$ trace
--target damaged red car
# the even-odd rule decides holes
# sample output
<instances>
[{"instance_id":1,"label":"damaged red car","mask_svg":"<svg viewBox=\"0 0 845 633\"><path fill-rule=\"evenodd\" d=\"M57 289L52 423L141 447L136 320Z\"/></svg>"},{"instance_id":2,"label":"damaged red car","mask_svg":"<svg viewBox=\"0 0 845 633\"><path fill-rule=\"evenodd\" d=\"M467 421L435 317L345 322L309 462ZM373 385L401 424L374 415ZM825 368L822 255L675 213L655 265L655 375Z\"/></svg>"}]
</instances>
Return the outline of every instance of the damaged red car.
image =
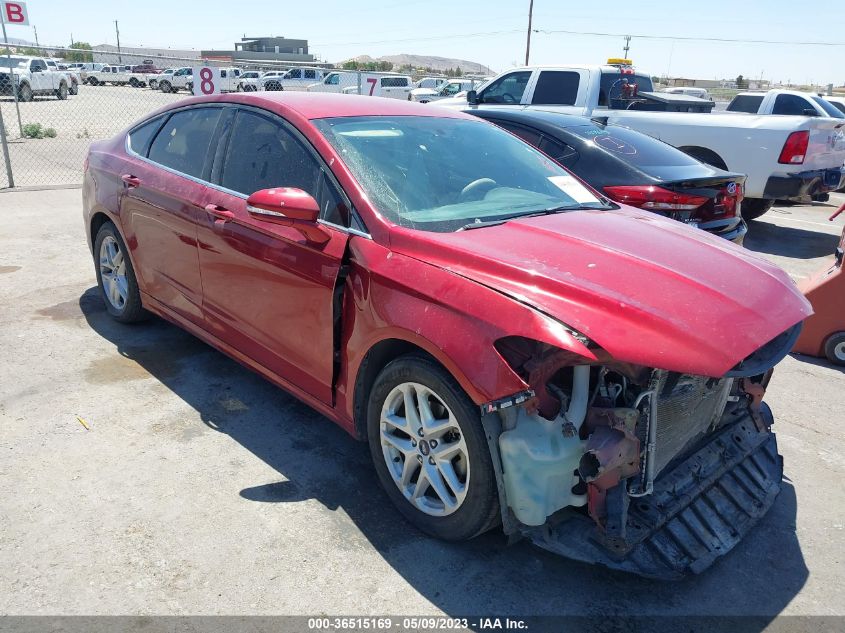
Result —
<instances>
[{"instance_id":1,"label":"damaged red car","mask_svg":"<svg viewBox=\"0 0 845 633\"><path fill-rule=\"evenodd\" d=\"M659 216L610 203L534 148L496 126L461 113L396 100L283 92L228 95L185 100L157 111L113 139L92 144L85 168L83 193L85 226L105 307L119 322L137 321L152 313L173 322L282 387L369 443L376 471L387 494L404 516L430 535L452 540L470 538L499 525L555 553L653 577L672 578L699 572L733 547L771 505L780 488L782 466L764 393L773 367L789 351L810 308L783 271L733 244Z\"/></svg>"}]
</instances>

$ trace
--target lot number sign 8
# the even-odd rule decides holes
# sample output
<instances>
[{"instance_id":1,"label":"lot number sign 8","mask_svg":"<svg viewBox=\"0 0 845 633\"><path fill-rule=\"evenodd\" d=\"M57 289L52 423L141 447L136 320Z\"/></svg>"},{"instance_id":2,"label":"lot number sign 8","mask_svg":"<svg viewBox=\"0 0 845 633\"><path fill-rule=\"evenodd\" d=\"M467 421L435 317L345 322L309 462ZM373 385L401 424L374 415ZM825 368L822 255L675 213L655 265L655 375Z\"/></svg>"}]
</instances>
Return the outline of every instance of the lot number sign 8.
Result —
<instances>
[{"instance_id":1,"label":"lot number sign 8","mask_svg":"<svg viewBox=\"0 0 845 633\"><path fill-rule=\"evenodd\" d=\"M203 96L221 93L220 92L221 75L219 67L203 66L193 68L193 94L196 96Z\"/></svg>"}]
</instances>

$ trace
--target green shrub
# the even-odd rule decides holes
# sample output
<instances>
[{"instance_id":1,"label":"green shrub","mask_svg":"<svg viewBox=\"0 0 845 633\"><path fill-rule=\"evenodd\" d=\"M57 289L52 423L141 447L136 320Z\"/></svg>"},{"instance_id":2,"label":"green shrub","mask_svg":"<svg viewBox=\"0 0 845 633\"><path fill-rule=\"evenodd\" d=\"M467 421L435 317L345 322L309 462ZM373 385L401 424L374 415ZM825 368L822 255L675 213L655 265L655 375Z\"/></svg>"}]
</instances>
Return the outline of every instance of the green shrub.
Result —
<instances>
[{"instance_id":1,"label":"green shrub","mask_svg":"<svg viewBox=\"0 0 845 633\"><path fill-rule=\"evenodd\" d=\"M54 138L58 135L55 129L50 127L45 130L44 131L44 136L48 138Z\"/></svg>"},{"instance_id":2,"label":"green shrub","mask_svg":"<svg viewBox=\"0 0 845 633\"><path fill-rule=\"evenodd\" d=\"M29 138L39 139L44 137L44 131L40 123L30 123L25 125L24 125L22 129L24 137Z\"/></svg>"}]
</instances>

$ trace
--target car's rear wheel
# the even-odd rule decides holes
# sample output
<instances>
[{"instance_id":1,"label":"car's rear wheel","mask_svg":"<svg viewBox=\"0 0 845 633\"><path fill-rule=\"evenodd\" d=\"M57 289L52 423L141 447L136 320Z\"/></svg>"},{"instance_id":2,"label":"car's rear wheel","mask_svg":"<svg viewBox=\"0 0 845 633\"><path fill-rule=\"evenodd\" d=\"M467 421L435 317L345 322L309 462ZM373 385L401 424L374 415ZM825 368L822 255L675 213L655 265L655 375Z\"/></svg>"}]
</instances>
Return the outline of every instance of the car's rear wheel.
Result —
<instances>
[{"instance_id":1,"label":"car's rear wheel","mask_svg":"<svg viewBox=\"0 0 845 633\"><path fill-rule=\"evenodd\" d=\"M771 209L774 204L773 200L746 198L741 203L741 214L744 219L751 220L758 218Z\"/></svg>"},{"instance_id":2,"label":"car's rear wheel","mask_svg":"<svg viewBox=\"0 0 845 633\"><path fill-rule=\"evenodd\" d=\"M94 86L98 85L99 82L97 78L95 77L89 77L87 81L89 85Z\"/></svg>"},{"instance_id":3,"label":"car's rear wheel","mask_svg":"<svg viewBox=\"0 0 845 633\"><path fill-rule=\"evenodd\" d=\"M66 100L68 97L68 88L66 82L61 82L59 88L56 92L56 97L60 100Z\"/></svg>"},{"instance_id":4,"label":"car's rear wheel","mask_svg":"<svg viewBox=\"0 0 845 633\"><path fill-rule=\"evenodd\" d=\"M126 247L114 224L106 222L100 228L95 239L94 246L95 263L98 284L106 309L113 318L124 323L138 322L145 319L148 315L142 306L138 285Z\"/></svg>"},{"instance_id":5,"label":"car's rear wheel","mask_svg":"<svg viewBox=\"0 0 845 633\"><path fill-rule=\"evenodd\" d=\"M478 410L453 378L431 359L411 354L392 361L379 374L371 391L368 404L368 437L371 453L379 479L391 500L405 517L424 532L445 540L462 540L471 538L495 526L499 519L498 496L491 458Z\"/></svg>"},{"instance_id":6,"label":"car's rear wheel","mask_svg":"<svg viewBox=\"0 0 845 633\"><path fill-rule=\"evenodd\" d=\"M69 92L72 95L77 95L78 93L78 83L76 82L72 82L70 87Z\"/></svg>"},{"instance_id":7,"label":"car's rear wheel","mask_svg":"<svg viewBox=\"0 0 845 633\"><path fill-rule=\"evenodd\" d=\"M137 88L139 85L139 83L137 79L133 77L134 78L130 78L129 83L130 86L134 88Z\"/></svg>"},{"instance_id":8,"label":"car's rear wheel","mask_svg":"<svg viewBox=\"0 0 845 633\"><path fill-rule=\"evenodd\" d=\"M825 343L825 356L833 363L839 365L845 365L845 332L839 332L830 336Z\"/></svg>"},{"instance_id":9,"label":"car's rear wheel","mask_svg":"<svg viewBox=\"0 0 845 633\"><path fill-rule=\"evenodd\" d=\"M160 85L160 89L163 93L167 93L172 92L170 83L165 81L163 81L158 85Z\"/></svg>"},{"instance_id":10,"label":"car's rear wheel","mask_svg":"<svg viewBox=\"0 0 845 633\"><path fill-rule=\"evenodd\" d=\"M149 84L150 89L155 90L157 90L158 86L158 85L157 81L153 80L151 80L150 79Z\"/></svg>"}]
</instances>

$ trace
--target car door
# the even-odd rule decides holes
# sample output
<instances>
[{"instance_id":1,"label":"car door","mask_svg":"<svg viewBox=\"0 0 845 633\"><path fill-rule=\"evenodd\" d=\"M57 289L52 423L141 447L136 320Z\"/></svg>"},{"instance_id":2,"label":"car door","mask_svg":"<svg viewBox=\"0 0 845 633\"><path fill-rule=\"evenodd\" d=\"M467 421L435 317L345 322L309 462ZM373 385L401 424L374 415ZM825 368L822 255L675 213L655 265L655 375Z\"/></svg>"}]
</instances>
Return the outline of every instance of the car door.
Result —
<instances>
[{"instance_id":1,"label":"car door","mask_svg":"<svg viewBox=\"0 0 845 633\"><path fill-rule=\"evenodd\" d=\"M30 61L31 84L32 92L43 92L52 88L50 76L47 65L43 60L38 59L34 59Z\"/></svg>"},{"instance_id":2,"label":"car door","mask_svg":"<svg viewBox=\"0 0 845 633\"><path fill-rule=\"evenodd\" d=\"M332 403L335 348L334 295L348 236L339 216L351 207L320 158L298 132L285 121L260 109L240 108L235 116L226 144L219 147L213 177L216 187L208 200L208 212L199 225L199 255L204 293L203 305L208 331L278 376L324 402ZM297 187L313 195L321 206L329 239L323 246L310 243L295 229L266 221L248 212L247 197L255 191L274 187Z\"/></svg>"},{"instance_id":3,"label":"car door","mask_svg":"<svg viewBox=\"0 0 845 633\"><path fill-rule=\"evenodd\" d=\"M142 288L156 300L180 316L199 324L203 323L201 282L197 248L197 222L205 217L207 186L220 121L224 111L223 107L210 105L182 109L162 116L130 132L128 147L129 161L121 170L126 188L120 202L121 222L127 243L135 257L134 263Z\"/></svg>"}]
</instances>

